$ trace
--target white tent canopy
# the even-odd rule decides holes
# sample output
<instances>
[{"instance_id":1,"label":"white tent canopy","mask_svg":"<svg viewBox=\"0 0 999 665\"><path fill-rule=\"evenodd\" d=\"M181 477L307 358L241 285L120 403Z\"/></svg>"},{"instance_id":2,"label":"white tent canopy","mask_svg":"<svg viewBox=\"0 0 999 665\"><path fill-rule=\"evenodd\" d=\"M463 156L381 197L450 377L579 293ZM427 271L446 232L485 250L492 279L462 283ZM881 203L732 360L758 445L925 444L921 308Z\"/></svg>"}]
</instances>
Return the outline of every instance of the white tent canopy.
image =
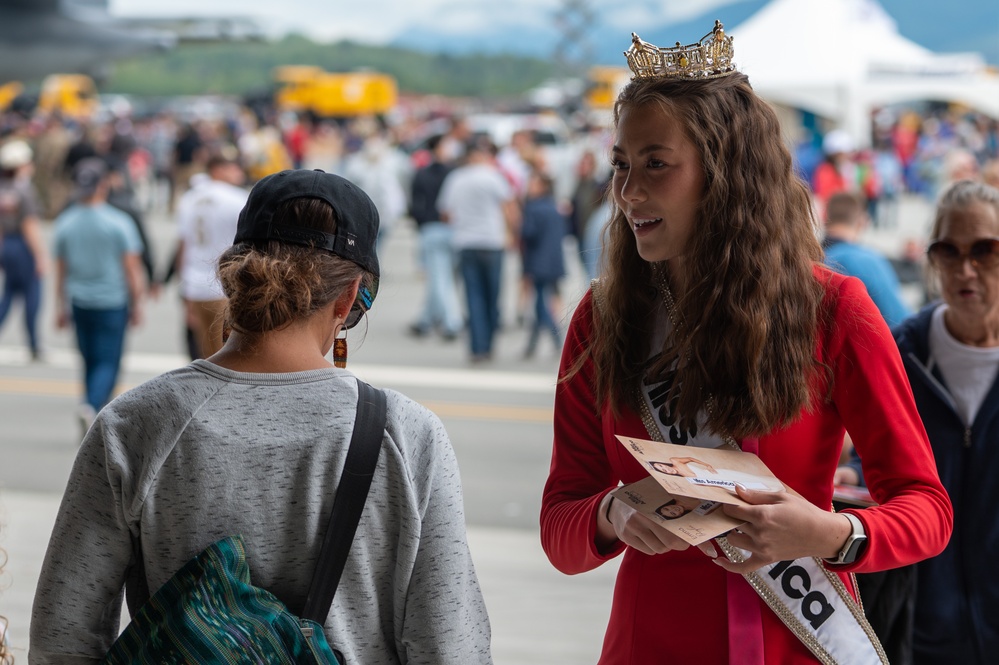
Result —
<instances>
[{"instance_id":1,"label":"white tent canopy","mask_svg":"<svg viewBox=\"0 0 999 665\"><path fill-rule=\"evenodd\" d=\"M889 103L919 100L940 100L960 102L999 119L999 76L989 73L980 54L936 54L898 34L896 23L875 0L774 0L740 25L727 31L734 36L735 60L760 95L774 102L814 112L845 128L861 146L869 142L871 110Z\"/></svg>"}]
</instances>

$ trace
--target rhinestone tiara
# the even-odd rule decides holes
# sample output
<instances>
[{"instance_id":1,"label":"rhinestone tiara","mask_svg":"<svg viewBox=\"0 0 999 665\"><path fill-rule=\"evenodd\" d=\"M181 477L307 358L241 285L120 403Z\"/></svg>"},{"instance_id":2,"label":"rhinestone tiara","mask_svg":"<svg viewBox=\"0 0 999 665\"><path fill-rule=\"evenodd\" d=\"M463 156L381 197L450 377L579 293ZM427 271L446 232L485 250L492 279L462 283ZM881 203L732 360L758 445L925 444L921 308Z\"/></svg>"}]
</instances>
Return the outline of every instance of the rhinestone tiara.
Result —
<instances>
[{"instance_id":1,"label":"rhinestone tiara","mask_svg":"<svg viewBox=\"0 0 999 665\"><path fill-rule=\"evenodd\" d=\"M684 46L677 42L675 47L658 47L642 40L636 33L632 33L632 44L628 51L624 52L634 79L659 78L699 80L721 77L737 71L732 59L734 54L732 43L732 37L725 34L722 23L716 19L714 28L698 42Z\"/></svg>"}]
</instances>

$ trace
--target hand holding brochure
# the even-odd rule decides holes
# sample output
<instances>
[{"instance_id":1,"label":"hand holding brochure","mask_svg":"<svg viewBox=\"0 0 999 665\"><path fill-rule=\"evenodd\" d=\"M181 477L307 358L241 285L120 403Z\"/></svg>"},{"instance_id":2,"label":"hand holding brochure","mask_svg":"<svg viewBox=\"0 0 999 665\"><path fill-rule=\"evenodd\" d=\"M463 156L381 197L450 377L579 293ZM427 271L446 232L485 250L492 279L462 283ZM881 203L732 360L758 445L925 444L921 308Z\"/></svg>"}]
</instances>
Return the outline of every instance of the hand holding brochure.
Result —
<instances>
[{"instance_id":1,"label":"hand holding brochure","mask_svg":"<svg viewBox=\"0 0 999 665\"><path fill-rule=\"evenodd\" d=\"M648 477L640 481L620 487L612 492L613 496L654 521L673 534L692 545L697 545L740 526L743 522L727 516L721 509L721 503L671 495L661 486L655 478Z\"/></svg>"},{"instance_id":2,"label":"hand holding brochure","mask_svg":"<svg viewBox=\"0 0 999 665\"><path fill-rule=\"evenodd\" d=\"M650 472L650 477L616 489L612 495L692 545L697 545L739 527L743 522L725 515L720 504L748 505L736 495L735 487L742 486L748 489L779 492L787 489L756 455L735 450L690 447L619 436L619 441Z\"/></svg>"}]
</instances>

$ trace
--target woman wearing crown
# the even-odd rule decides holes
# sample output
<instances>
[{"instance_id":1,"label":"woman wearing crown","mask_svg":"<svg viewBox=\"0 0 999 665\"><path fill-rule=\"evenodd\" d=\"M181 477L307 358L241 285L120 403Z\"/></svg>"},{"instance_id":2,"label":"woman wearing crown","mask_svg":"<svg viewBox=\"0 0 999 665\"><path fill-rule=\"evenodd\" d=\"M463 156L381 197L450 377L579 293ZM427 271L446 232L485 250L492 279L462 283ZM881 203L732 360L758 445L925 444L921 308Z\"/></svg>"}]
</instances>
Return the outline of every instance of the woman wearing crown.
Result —
<instances>
[{"instance_id":1,"label":"woman wearing crown","mask_svg":"<svg viewBox=\"0 0 999 665\"><path fill-rule=\"evenodd\" d=\"M665 49L635 39L627 57L635 75L615 106L616 138L612 153L614 214L610 224L607 269L582 300L573 317L564 350L555 407L553 459L541 513L542 543L553 565L569 574L585 572L623 553L600 663L883 664L885 657L857 602L851 572L889 569L933 556L943 550L952 529L952 508L943 488L892 337L860 282L823 269L806 185L796 178L774 114L732 64L732 40L717 22L714 31L696 44ZM724 537L694 549L609 494L617 485L642 480L648 473L615 439L616 434L703 447L729 446L756 453L793 492L774 493L736 490L750 506L724 506L725 511L746 524ZM838 514L831 511L832 480L846 430L852 435L878 507ZM683 640L663 640L665 627Z\"/></svg>"}]
</instances>

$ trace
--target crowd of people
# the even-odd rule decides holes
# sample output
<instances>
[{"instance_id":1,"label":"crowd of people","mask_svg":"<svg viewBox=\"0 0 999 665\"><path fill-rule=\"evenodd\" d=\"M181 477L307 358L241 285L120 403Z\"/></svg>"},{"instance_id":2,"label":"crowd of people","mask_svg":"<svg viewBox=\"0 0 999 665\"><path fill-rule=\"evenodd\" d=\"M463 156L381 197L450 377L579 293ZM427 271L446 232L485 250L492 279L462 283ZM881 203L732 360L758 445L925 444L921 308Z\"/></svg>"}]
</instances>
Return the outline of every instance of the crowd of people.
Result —
<instances>
[{"instance_id":1,"label":"crowd of people","mask_svg":"<svg viewBox=\"0 0 999 665\"><path fill-rule=\"evenodd\" d=\"M872 118L870 144L862 148L856 138L840 128L823 133L804 132L808 138L797 145L795 154L798 174L812 186L820 213L831 195L844 191L860 195L866 203L874 228L897 229L899 197L907 193L920 195L935 201L948 185L959 180L980 178L992 186L999 186L999 130L997 121L982 114L950 108L935 108L920 114L912 110L882 109Z\"/></svg>"},{"instance_id":2,"label":"crowd of people","mask_svg":"<svg viewBox=\"0 0 999 665\"><path fill-rule=\"evenodd\" d=\"M200 357L221 343L217 331L210 343L204 332L207 318L217 315L220 300L216 285L206 294L191 286L190 265L181 249L199 254L190 237L191 196L181 205L189 188L250 185L269 173L292 167L315 168L343 175L369 192L383 218L379 243L384 243L398 224L413 221L419 233L419 263L426 285L425 305L413 315L409 334L453 340L467 332L469 361L479 364L492 358L493 336L506 327L527 326L529 339L523 355L534 355L540 329L550 331L557 355L572 301L561 298L560 283L576 261L587 283L600 274L601 249L613 202L607 195L610 171L606 157L610 134L606 128L581 127L553 159L552 148L538 143L531 129L515 131L501 144L487 133L473 132L460 115L442 118L439 112L387 122L367 117L340 122L237 106L222 108L217 117L184 118L168 111L140 116L112 115L90 123L50 117L2 116L2 142L9 145L0 182L20 183L21 223L7 247L5 291L0 306L1 324L12 300L23 299L30 352L39 359L43 352L36 321L48 259L37 225L56 218L74 200L74 166L92 156L106 160L109 172L108 203L131 216L143 242L141 256L150 293L156 294L166 279L180 278L191 357ZM908 192L932 199L949 183L969 176L994 185L999 177L999 130L996 122L978 114L948 109L923 114L885 109L872 118L872 148L858 149L858 141L838 128L815 136L794 150L796 172L811 185L817 217L825 223L828 201L838 193L854 194L865 207L871 229L895 228L899 197ZM177 223L178 244L166 265L155 266L143 218L164 212ZM471 193L472 183L445 189L445 179L460 180L474 173L493 174L494 201ZM516 294L504 294L503 265L511 254L522 272ZM923 267L901 264L892 261L907 284L921 283ZM232 219L202 252L207 260L219 253L218 240L232 229ZM528 188L546 182L551 205L539 203ZM442 210L440 196L444 190L455 211ZM231 165L220 182L220 156ZM467 168L479 159L480 169Z\"/></svg>"},{"instance_id":3,"label":"crowd of people","mask_svg":"<svg viewBox=\"0 0 999 665\"><path fill-rule=\"evenodd\" d=\"M590 166L579 178L559 174L531 130L516 130L505 145L486 132L473 132L460 116L391 126L376 118L359 118L349 122L320 121L292 114L268 120L247 108L215 119L184 122L165 112L142 118L118 117L88 124L54 118L5 120L4 145L9 145L4 180L19 183L24 210L18 234L27 244L8 243L9 250L32 260L10 268L7 274L27 276L7 281L12 292L4 302L19 296L26 300L32 354L40 359L43 353L37 332L37 314L47 253L37 225L56 218L80 197L75 172L79 163L95 157L105 160L109 176L107 203L130 216L142 240L141 256L148 290L154 296L169 279L178 278L184 302L191 357L202 357L221 344L218 332L206 337L207 321L217 317L221 301L217 285L210 285L211 264L232 229L247 187L267 174L296 166L343 175L369 193L383 218L378 244L386 243L396 225L412 219L419 233L419 265L426 283L426 301L422 311L415 311L408 332L416 337L437 334L449 342L468 332L470 362L485 362L492 358L492 339L503 326L539 326L551 331L555 356L560 351L563 315L558 283L567 272L562 241L573 232L581 237L603 197L610 167L598 168L597 148L606 132L591 132L560 153L560 165L586 146L581 162ZM155 255L145 228L149 215L165 216L176 223L177 243L165 265L153 265ZM517 309L508 322L501 319L503 268L509 254L521 258L522 273L517 292L509 296ZM538 336L531 332L524 356L533 355ZM488 182L493 192L484 200L476 188Z\"/></svg>"},{"instance_id":4,"label":"crowd of people","mask_svg":"<svg viewBox=\"0 0 999 665\"><path fill-rule=\"evenodd\" d=\"M378 252L407 218L416 223L425 293L406 334L452 341L466 336L470 364L496 363L496 335L522 317L528 327L524 358L534 358L545 337L560 357L552 461L542 500L540 540L554 567L573 575L623 555L600 664L661 662L665 627L686 639L668 641L670 663L886 663L885 648L859 608L854 574L906 567L917 570L909 627L893 663L986 663L999 647L996 519L988 480L999 467L993 444L999 349L999 188L999 123L969 113L874 118L871 151L838 129L824 134L820 156L786 146L776 115L729 60L731 40L717 23L706 56L690 67L650 56L661 51L635 36L627 58L635 75L615 103L613 127L579 136L569 162L556 162L530 130L516 131L504 145L455 117L417 143L415 127L365 119L342 123L262 116L247 109L217 122L179 123L167 114L77 127L54 118L7 121L0 153L0 263L5 273L0 325L15 297L23 300L31 356L45 359L36 323L43 278L53 273L57 326L73 326L84 363L83 442L47 553L33 611L33 656L40 663L101 656L115 639L123 589L133 610L195 554L235 528L252 542L254 580L292 608L303 606L322 539L317 514L332 510L326 481L343 463L360 389L347 369L343 335L374 305L380 274ZM341 596L324 625L352 662L490 662L488 619L465 539L456 461L440 420L404 396L387 390L388 411L372 502L378 518L362 523ZM734 487L739 503L721 508L743 526L695 549L611 494L649 473L623 450L617 435L756 453L790 492ZM127 327L142 323L144 298L175 274L179 280L192 363L112 400ZM900 298L897 270L861 243L867 226L892 227L894 198L919 193L937 202L924 260L941 300L916 313ZM177 243L168 266L154 266L144 223L150 211L176 220ZM831 512L834 483L866 483L876 506ZM566 327L561 283L576 259L590 282ZM503 309L502 288L516 282L514 319ZM519 280L503 278L509 255L518 257ZM54 220L49 248L41 240L44 220ZM855 452L844 466L844 438Z\"/></svg>"}]
</instances>

